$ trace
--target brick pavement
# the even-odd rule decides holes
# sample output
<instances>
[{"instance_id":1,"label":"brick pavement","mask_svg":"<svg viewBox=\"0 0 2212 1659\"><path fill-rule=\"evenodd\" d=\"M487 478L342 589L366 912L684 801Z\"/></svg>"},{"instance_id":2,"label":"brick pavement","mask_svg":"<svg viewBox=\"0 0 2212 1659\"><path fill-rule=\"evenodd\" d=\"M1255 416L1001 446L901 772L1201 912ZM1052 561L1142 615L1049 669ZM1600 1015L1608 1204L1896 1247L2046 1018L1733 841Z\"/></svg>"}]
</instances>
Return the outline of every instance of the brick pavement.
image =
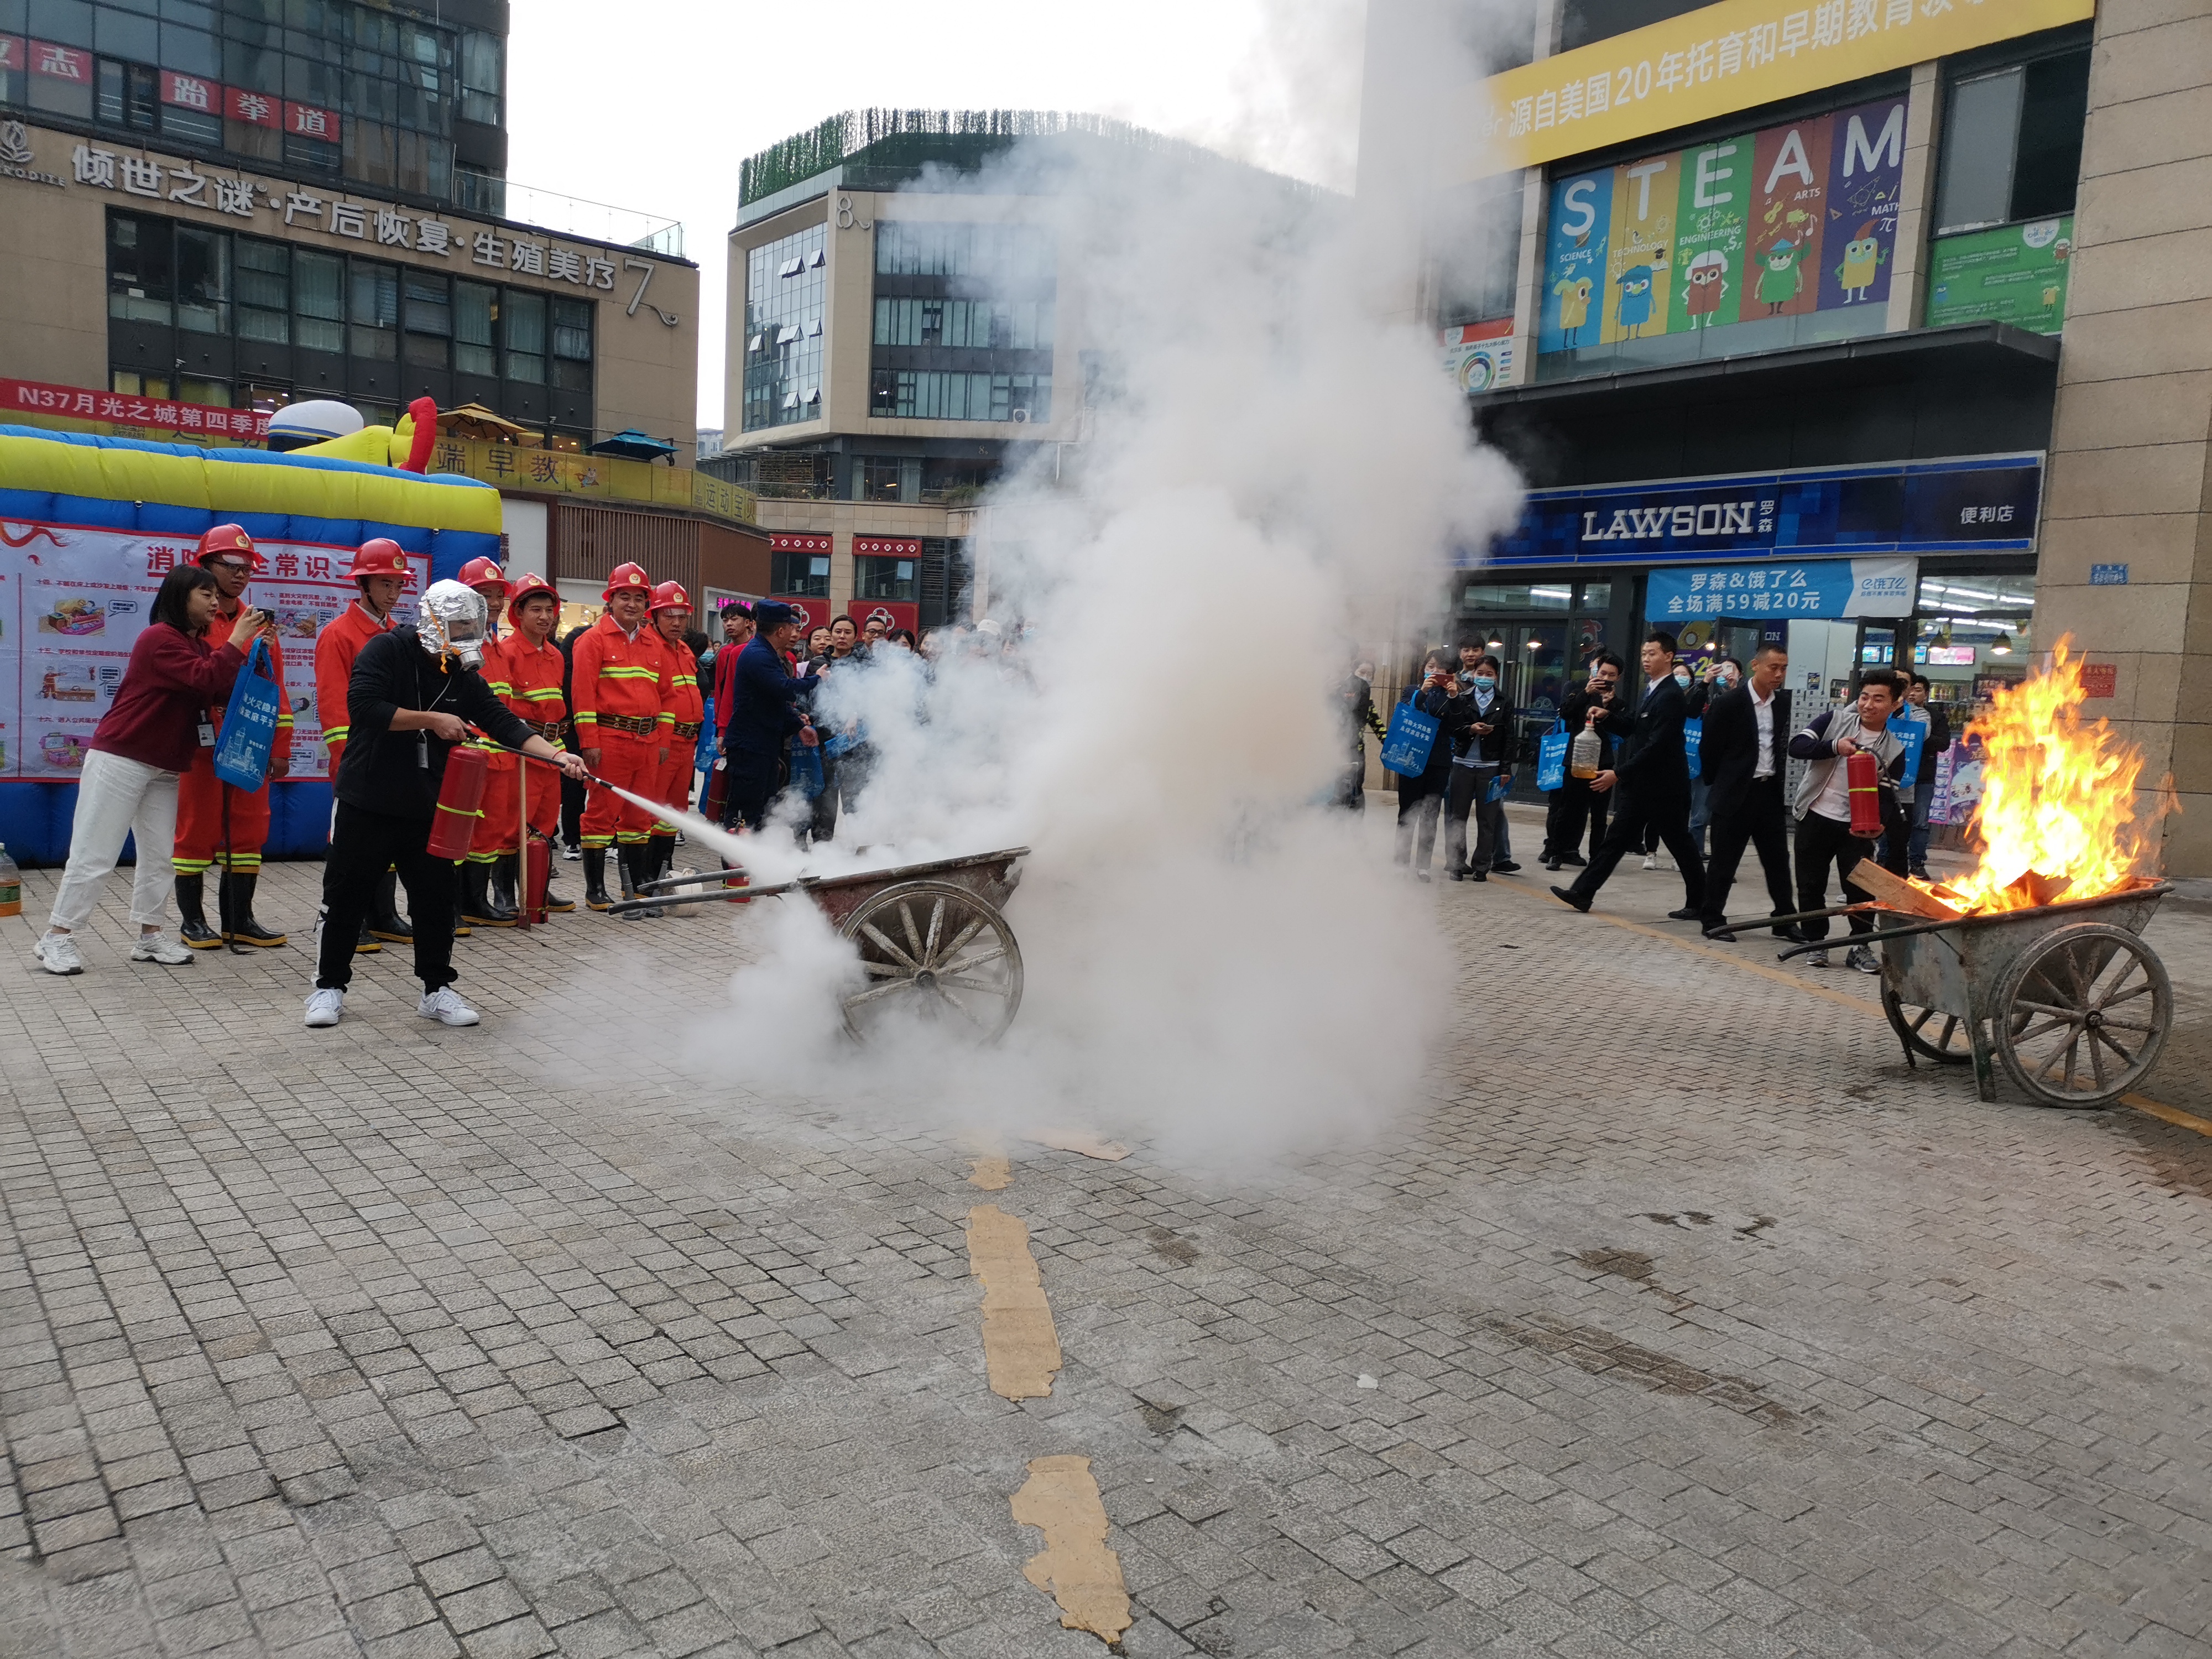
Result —
<instances>
[{"instance_id":1,"label":"brick pavement","mask_svg":"<svg viewBox=\"0 0 2212 1659\"><path fill-rule=\"evenodd\" d=\"M1668 940L1559 910L1528 881L1434 890L1460 958L1510 1019L1458 1022L1420 1099L1374 1145L1256 1176L1010 1147L1012 1184L979 1194L958 1139L687 1075L655 1045L611 1085L578 969L641 971L631 932L589 916L459 947L486 1030L450 1032L415 1019L398 956L367 964L337 1031L301 1031L305 947L165 970L125 965L122 906L104 907L88 974L66 981L25 971L32 921L0 922L11 991L0 1009L0 1655L1091 1654L1020 1571L1042 1544L1008 1510L1032 1457L1088 1455L1134 1606L1127 1654L2177 1654L2212 1646L2212 1415L2204 1401L2212 1141L2136 1112L2075 1115L1979 1103L1958 1073L1907 1073L1857 975L1749 972L1759 947L1702 947L1658 919L1680 887L1626 869L1600 906ZM1025 1220L1066 1357L1050 1397L1011 1405L988 1391L962 1228L979 1200ZM2186 1044L2203 1045L2212 924L2178 913L2154 925L2179 987ZM665 926L701 956L697 983L654 986L670 1021L712 1006L724 921ZM271 866L265 915L299 926L311 912L313 866ZM2170 1061L2154 1093L2185 1104L2203 1071ZM42 919L52 874L31 874L27 908Z\"/></svg>"}]
</instances>

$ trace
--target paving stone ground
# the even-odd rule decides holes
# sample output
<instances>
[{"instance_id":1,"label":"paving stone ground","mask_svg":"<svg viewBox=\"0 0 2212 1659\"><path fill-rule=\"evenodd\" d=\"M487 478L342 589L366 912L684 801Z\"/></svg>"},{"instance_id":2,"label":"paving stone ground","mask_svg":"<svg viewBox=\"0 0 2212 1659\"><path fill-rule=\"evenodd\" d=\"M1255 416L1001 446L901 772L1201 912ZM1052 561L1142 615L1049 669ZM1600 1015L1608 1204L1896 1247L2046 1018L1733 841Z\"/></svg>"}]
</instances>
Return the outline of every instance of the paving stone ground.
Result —
<instances>
[{"instance_id":1,"label":"paving stone ground","mask_svg":"<svg viewBox=\"0 0 2212 1659\"><path fill-rule=\"evenodd\" d=\"M1377 1144L1240 1179L1170 1164L1142 1146L1119 1164L1017 1146L1010 1188L977 1194L957 1138L689 1076L648 1051L611 1083L586 973L642 984L637 930L584 915L459 946L484 1029L451 1032L419 1020L396 952L366 964L337 1031L301 1030L307 945L171 970L126 965L122 887L112 890L78 979L26 969L53 873L28 874L26 915L0 936L0 1655L471 1655L1085 1656L1097 1651L1020 1572L1042 1540L1008 1511L1032 1456L1089 1455L1135 1607L1127 1654L2177 1656L2212 1652L2211 1139L2136 1110L2075 1115L1978 1102L1966 1077L1906 1069L1859 975L1774 966L1763 946L1705 947L1662 919L1680 885L1629 867L1582 918L1524 879L1432 890L1471 988L1423 1092ZM1026 1220L1066 1358L1051 1397L1011 1406L988 1392L963 1218L987 1200ZM2211 1112L2212 918L2172 906L2150 934L2174 973L2181 1019L2154 1097ZM665 923L655 1003L708 1006L729 921ZM319 867L271 866L261 915L305 928Z\"/></svg>"}]
</instances>

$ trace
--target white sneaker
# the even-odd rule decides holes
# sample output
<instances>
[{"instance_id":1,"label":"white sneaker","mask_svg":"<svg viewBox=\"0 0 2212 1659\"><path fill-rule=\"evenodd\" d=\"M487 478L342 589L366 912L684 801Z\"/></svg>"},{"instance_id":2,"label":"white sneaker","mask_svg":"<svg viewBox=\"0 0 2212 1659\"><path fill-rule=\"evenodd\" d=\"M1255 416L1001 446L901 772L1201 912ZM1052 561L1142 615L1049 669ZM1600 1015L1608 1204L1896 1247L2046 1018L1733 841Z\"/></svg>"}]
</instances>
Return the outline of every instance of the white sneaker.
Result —
<instances>
[{"instance_id":1,"label":"white sneaker","mask_svg":"<svg viewBox=\"0 0 2212 1659\"><path fill-rule=\"evenodd\" d=\"M316 988L307 1000L304 1024L308 1029L320 1029L336 1026L341 1019L344 994L343 990L329 988Z\"/></svg>"},{"instance_id":2,"label":"white sneaker","mask_svg":"<svg viewBox=\"0 0 2212 1659\"><path fill-rule=\"evenodd\" d=\"M166 933L144 934L141 933L131 951L130 959L134 962L153 962L166 965L185 965L196 962L195 953Z\"/></svg>"},{"instance_id":3,"label":"white sneaker","mask_svg":"<svg viewBox=\"0 0 2212 1659\"><path fill-rule=\"evenodd\" d=\"M434 1019L446 1025L453 1027L465 1027L477 1025L480 1017L447 985L422 996L418 1006L418 1014L423 1018Z\"/></svg>"},{"instance_id":4,"label":"white sneaker","mask_svg":"<svg viewBox=\"0 0 2212 1659\"><path fill-rule=\"evenodd\" d=\"M82 972L82 958L73 935L49 933L41 936L35 947L35 953L40 964L47 972L58 975L73 975Z\"/></svg>"},{"instance_id":5,"label":"white sneaker","mask_svg":"<svg viewBox=\"0 0 2212 1659\"><path fill-rule=\"evenodd\" d=\"M1642 860L1642 868L1645 871L1656 871L1659 867L1658 860L1655 854L1645 854Z\"/></svg>"}]
</instances>

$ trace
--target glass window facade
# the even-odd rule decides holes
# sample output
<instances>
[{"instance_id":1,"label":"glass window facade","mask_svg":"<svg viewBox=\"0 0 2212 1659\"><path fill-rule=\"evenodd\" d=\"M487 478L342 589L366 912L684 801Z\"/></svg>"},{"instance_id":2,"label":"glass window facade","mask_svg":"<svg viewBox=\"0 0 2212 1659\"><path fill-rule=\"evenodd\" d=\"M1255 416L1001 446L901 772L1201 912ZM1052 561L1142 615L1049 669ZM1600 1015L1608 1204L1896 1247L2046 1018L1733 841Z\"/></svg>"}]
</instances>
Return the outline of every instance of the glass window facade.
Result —
<instances>
[{"instance_id":1,"label":"glass window facade","mask_svg":"<svg viewBox=\"0 0 2212 1659\"><path fill-rule=\"evenodd\" d=\"M454 200L456 119L497 128L503 123L504 40L498 33L457 30L343 0L0 0L0 33L24 44L10 58L23 64L33 42L55 74L0 69L0 106L105 126L244 163L287 167L372 188L447 202Z\"/></svg>"},{"instance_id":2,"label":"glass window facade","mask_svg":"<svg viewBox=\"0 0 2212 1659\"><path fill-rule=\"evenodd\" d=\"M743 428L751 431L817 419L822 412L823 329L826 289L827 225L822 223L751 250L747 257L744 352Z\"/></svg>"},{"instance_id":3,"label":"glass window facade","mask_svg":"<svg viewBox=\"0 0 2212 1659\"><path fill-rule=\"evenodd\" d=\"M828 599L830 592L830 556L827 554L780 550L772 552L771 592L794 597Z\"/></svg>"},{"instance_id":4,"label":"glass window facade","mask_svg":"<svg viewBox=\"0 0 2212 1659\"><path fill-rule=\"evenodd\" d=\"M875 228L874 316L871 352L870 416L971 422L1044 422L1052 418L1053 343L1056 326L1056 240L1049 229L1007 223L878 221Z\"/></svg>"},{"instance_id":5,"label":"glass window facade","mask_svg":"<svg viewBox=\"0 0 2212 1659\"><path fill-rule=\"evenodd\" d=\"M856 556L854 561L855 599L877 601L915 602L918 596L916 560L880 556Z\"/></svg>"},{"instance_id":6,"label":"glass window facade","mask_svg":"<svg viewBox=\"0 0 2212 1659\"><path fill-rule=\"evenodd\" d=\"M504 287L117 210L107 217L109 347L112 386L171 383L181 362L208 395L189 400L243 407L254 396L339 396L369 411L394 410L418 395L434 396L443 407L475 399L550 439L590 439L596 325L595 302Z\"/></svg>"},{"instance_id":7,"label":"glass window facade","mask_svg":"<svg viewBox=\"0 0 2212 1659\"><path fill-rule=\"evenodd\" d=\"M1959 80L1948 90L1936 197L1936 232L1938 237L2011 222L2059 216L2074 210L2085 123L2090 54L2086 50L2052 56Z\"/></svg>"}]
</instances>

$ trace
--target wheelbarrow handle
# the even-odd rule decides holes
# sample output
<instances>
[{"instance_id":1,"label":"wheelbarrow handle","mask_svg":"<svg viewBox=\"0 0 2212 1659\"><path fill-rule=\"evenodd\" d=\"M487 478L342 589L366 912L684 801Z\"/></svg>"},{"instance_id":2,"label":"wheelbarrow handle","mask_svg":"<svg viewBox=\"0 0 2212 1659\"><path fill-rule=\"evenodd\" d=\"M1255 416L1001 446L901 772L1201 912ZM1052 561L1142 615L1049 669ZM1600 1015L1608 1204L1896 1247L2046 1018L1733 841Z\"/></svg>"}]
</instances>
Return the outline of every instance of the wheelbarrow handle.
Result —
<instances>
[{"instance_id":1,"label":"wheelbarrow handle","mask_svg":"<svg viewBox=\"0 0 2212 1659\"><path fill-rule=\"evenodd\" d=\"M759 887L719 889L702 893L648 897L616 902L605 914L618 915L648 908L664 908L679 906L722 902L743 902L752 899L779 896L799 889L802 884L794 881Z\"/></svg>"},{"instance_id":2,"label":"wheelbarrow handle","mask_svg":"<svg viewBox=\"0 0 2212 1659\"><path fill-rule=\"evenodd\" d=\"M1877 928L1870 933L1851 936L1857 943L1881 942L1913 935L1935 933L1959 927L1961 918L1948 918L1919 922L1916 924L1890 928ZM1777 960L1786 960L1814 951L1830 948L1832 941L1824 939L1778 952ZM1885 915L1907 914L1877 905L1850 908L1872 910Z\"/></svg>"},{"instance_id":3,"label":"wheelbarrow handle","mask_svg":"<svg viewBox=\"0 0 2212 1659\"><path fill-rule=\"evenodd\" d=\"M1867 911L1878 911L1885 908L1873 901L1864 901L1839 906L1782 915L1725 921L1722 926L1731 931L1753 931L1759 927L1771 927L1806 921L1830 918Z\"/></svg>"}]
</instances>

